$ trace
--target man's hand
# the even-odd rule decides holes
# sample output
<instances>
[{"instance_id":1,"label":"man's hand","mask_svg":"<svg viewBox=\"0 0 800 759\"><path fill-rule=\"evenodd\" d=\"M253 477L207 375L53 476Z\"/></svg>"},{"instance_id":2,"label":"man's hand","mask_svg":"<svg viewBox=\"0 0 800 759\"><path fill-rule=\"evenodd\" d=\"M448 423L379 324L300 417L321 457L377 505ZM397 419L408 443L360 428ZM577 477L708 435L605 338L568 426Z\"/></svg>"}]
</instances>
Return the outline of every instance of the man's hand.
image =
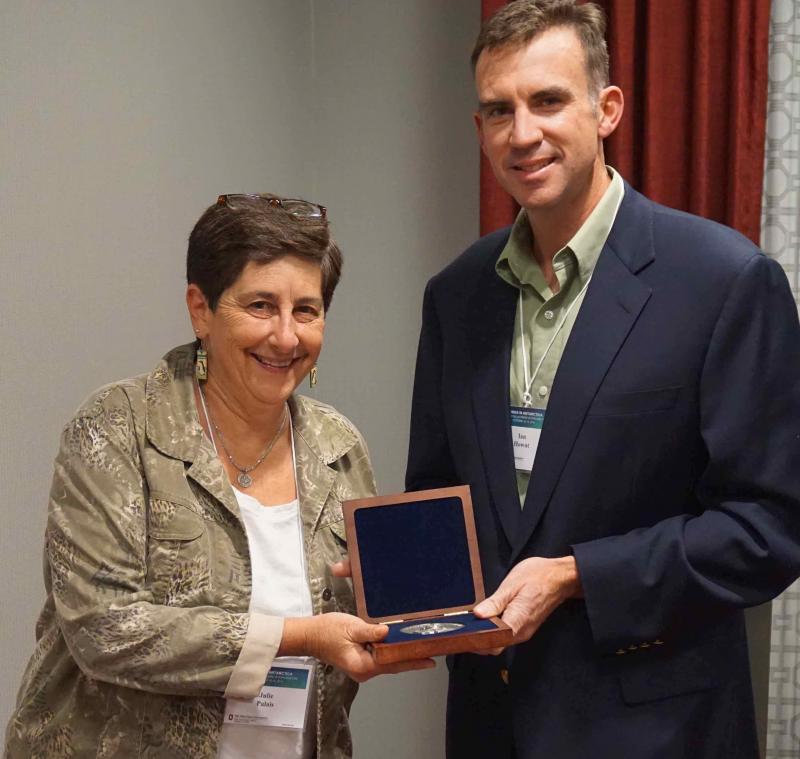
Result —
<instances>
[{"instance_id":1,"label":"man's hand","mask_svg":"<svg viewBox=\"0 0 800 759\"><path fill-rule=\"evenodd\" d=\"M574 556L553 559L535 557L527 559L514 566L495 592L474 608L475 615L481 618L499 616L514 632L513 644L528 641L540 626L559 605L568 598L579 597L583 594ZM500 653L503 649L494 649L490 653Z\"/></svg>"},{"instance_id":2,"label":"man's hand","mask_svg":"<svg viewBox=\"0 0 800 759\"><path fill-rule=\"evenodd\" d=\"M330 565L331 572L334 576L342 578L350 578L352 575L351 567L349 557L346 557L342 560Z\"/></svg>"}]
</instances>

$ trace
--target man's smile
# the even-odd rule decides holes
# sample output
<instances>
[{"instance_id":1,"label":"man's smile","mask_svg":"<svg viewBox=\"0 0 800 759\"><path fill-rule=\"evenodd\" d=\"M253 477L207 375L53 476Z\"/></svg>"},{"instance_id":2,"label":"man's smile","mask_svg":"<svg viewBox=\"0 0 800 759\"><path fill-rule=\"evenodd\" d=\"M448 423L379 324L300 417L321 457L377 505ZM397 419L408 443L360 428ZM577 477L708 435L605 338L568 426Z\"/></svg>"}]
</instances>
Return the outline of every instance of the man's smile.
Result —
<instances>
[{"instance_id":1,"label":"man's smile","mask_svg":"<svg viewBox=\"0 0 800 759\"><path fill-rule=\"evenodd\" d=\"M534 177L542 172L554 163L557 159L553 156L543 158L527 159L514 162L511 167L515 172L521 173L530 177Z\"/></svg>"}]
</instances>

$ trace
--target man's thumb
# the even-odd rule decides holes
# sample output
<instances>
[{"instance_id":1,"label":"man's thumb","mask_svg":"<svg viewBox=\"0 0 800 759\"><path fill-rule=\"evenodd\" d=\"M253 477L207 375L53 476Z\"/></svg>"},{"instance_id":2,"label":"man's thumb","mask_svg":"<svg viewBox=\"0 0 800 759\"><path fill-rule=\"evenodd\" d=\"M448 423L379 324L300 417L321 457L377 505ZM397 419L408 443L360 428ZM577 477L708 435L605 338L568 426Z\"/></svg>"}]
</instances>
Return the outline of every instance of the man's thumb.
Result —
<instances>
[{"instance_id":1,"label":"man's thumb","mask_svg":"<svg viewBox=\"0 0 800 759\"><path fill-rule=\"evenodd\" d=\"M479 618L487 618L497 616L499 616L501 610L498 602L494 595L485 599L473 608L473 613Z\"/></svg>"}]
</instances>

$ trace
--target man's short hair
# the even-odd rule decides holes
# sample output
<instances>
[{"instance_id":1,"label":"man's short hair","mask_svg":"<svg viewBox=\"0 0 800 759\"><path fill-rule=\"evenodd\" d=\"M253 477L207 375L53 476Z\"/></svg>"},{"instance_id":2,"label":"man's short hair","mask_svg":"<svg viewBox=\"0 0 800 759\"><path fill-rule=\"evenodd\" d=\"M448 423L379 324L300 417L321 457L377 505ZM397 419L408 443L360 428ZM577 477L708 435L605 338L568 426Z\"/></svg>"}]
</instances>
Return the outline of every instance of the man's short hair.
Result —
<instances>
[{"instance_id":1,"label":"man's short hair","mask_svg":"<svg viewBox=\"0 0 800 759\"><path fill-rule=\"evenodd\" d=\"M475 44L471 57L472 68L474 73L480 54L486 49L491 50L506 47L521 47L543 32L554 27L564 26L573 28L580 40L585 53L585 63L590 92L594 97L608 84L609 74L608 52L605 39L606 21L604 12L598 5L590 2L579 4L574 0L514 0L504 6L484 23Z\"/></svg>"}]
</instances>

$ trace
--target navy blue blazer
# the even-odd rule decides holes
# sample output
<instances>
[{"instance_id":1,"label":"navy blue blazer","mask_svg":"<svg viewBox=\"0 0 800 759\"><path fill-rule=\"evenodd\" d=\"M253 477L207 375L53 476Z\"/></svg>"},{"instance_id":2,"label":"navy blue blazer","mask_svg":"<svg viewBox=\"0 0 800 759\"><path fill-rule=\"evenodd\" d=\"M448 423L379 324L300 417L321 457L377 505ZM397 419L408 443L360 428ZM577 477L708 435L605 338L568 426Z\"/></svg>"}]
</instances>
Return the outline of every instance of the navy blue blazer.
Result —
<instances>
[{"instance_id":1,"label":"navy blue blazer","mask_svg":"<svg viewBox=\"0 0 800 759\"><path fill-rule=\"evenodd\" d=\"M757 757L743 609L774 597L800 574L800 328L796 306L782 269L734 230L653 203L626 185L624 198L566 346L553 385L524 509L519 510L509 416L509 361L518 292L495 274L495 263L509 236L508 228L481 239L433 279L426 289L414 391L406 487L410 490L468 483L471 487L487 593L493 591L513 564L527 557L575 554L586 600L565 602L530 640L498 657L460 655L451 660L447 739L449 757L546 757L550 759Z\"/></svg>"}]
</instances>

